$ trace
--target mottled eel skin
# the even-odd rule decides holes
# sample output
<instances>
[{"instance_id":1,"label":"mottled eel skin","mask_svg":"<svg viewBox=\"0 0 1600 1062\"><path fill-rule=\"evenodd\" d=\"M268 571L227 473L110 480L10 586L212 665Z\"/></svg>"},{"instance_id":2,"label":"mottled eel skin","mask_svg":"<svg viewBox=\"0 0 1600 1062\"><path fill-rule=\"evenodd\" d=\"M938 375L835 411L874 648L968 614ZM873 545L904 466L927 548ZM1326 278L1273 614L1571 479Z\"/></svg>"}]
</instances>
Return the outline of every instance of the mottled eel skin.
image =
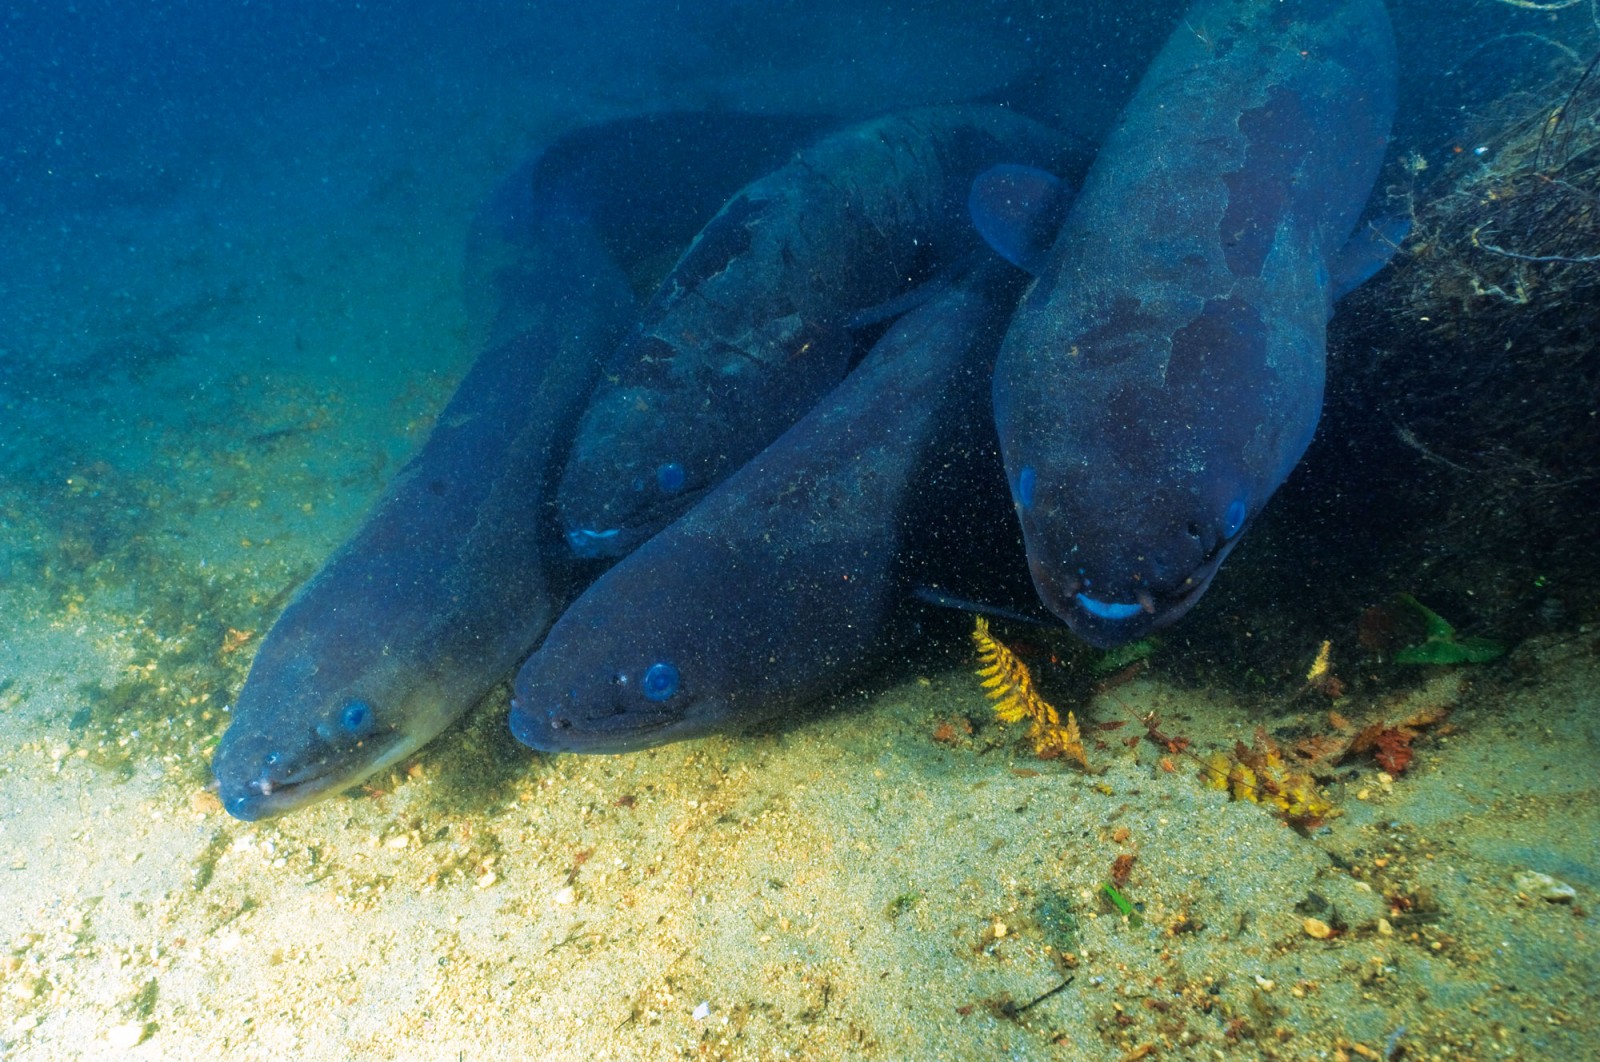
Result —
<instances>
[{"instance_id":1,"label":"mottled eel skin","mask_svg":"<svg viewBox=\"0 0 1600 1062\"><path fill-rule=\"evenodd\" d=\"M467 290L474 302L472 336L483 349L423 447L398 475L358 531L299 592L264 639L212 764L224 805L236 818L255 819L286 812L355 783L411 753L467 710L526 655L573 592L570 558L549 511L552 480L602 360L632 318L632 296L614 256L685 241L740 183L770 167L815 131L816 120L699 114L632 119L569 135L508 177L476 220L469 241Z\"/></svg>"},{"instance_id":2,"label":"mottled eel skin","mask_svg":"<svg viewBox=\"0 0 1600 1062\"><path fill-rule=\"evenodd\" d=\"M967 106L920 110L875 120L830 135L737 193L695 239L642 313L640 324L621 345L583 420L558 491L558 506L572 549L581 556L618 557L685 511L694 500L774 440L844 376L852 358L851 324L861 313L892 301L977 246L964 212L973 177L1005 160L1053 169L1065 165L1062 136L1000 107Z\"/></svg>"},{"instance_id":3,"label":"mottled eel skin","mask_svg":"<svg viewBox=\"0 0 1600 1062\"><path fill-rule=\"evenodd\" d=\"M990 268L900 318L853 372L796 425L677 521L609 570L566 611L516 677L510 727L518 740L543 751L623 752L769 720L824 694L879 659L887 630L917 577L907 558L929 555L928 541L957 534L970 543L956 499L971 492L972 460L984 447L963 435L960 425L980 425L990 364L1021 275ZM991 447L982 470L1000 486L999 462Z\"/></svg>"},{"instance_id":4,"label":"mottled eel skin","mask_svg":"<svg viewBox=\"0 0 1600 1062\"><path fill-rule=\"evenodd\" d=\"M1036 284L1024 299L1003 346L994 386L995 415L1036 588L1047 605L1087 641L1104 647L1124 643L1177 619L1199 598L1246 527L1297 462L1314 434L1323 394L1326 324L1336 295L1376 267L1369 249L1346 251L1380 168L1395 104L1396 54L1388 16L1380 0L1200 0L1179 24L1092 166Z\"/></svg>"}]
</instances>

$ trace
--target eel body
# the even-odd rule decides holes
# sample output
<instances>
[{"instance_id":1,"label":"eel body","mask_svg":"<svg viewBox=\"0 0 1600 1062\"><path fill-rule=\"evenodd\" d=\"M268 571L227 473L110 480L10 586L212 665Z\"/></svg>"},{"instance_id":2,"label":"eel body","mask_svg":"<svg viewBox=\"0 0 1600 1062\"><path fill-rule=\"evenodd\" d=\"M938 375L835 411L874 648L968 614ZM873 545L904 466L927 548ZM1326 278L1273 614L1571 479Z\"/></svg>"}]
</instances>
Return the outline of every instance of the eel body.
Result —
<instances>
[{"instance_id":1,"label":"eel body","mask_svg":"<svg viewBox=\"0 0 1600 1062\"><path fill-rule=\"evenodd\" d=\"M515 679L510 727L520 741L542 751L623 752L771 720L830 692L880 659L894 621L922 577L912 557L932 557L955 538L969 544L974 536L960 500L972 494L974 476L985 474L1003 492L998 454L988 445L989 464L972 460L986 449L972 428L991 434L982 413L992 358L1022 277L1013 270L988 267L897 320L854 371L797 424L678 520L607 571L562 616Z\"/></svg>"},{"instance_id":2,"label":"eel body","mask_svg":"<svg viewBox=\"0 0 1600 1062\"><path fill-rule=\"evenodd\" d=\"M883 319L910 292L976 248L978 242L965 214L969 190L976 175L1004 160L1055 169L1066 166L1067 145L1061 135L1001 107L963 106L913 111L872 121L829 135L734 195L694 240L641 313L641 321L622 344L583 418L558 491L558 509L572 549L581 556L619 557L680 515L698 498L779 436L845 375L855 357L854 327L865 318Z\"/></svg>"},{"instance_id":3,"label":"eel body","mask_svg":"<svg viewBox=\"0 0 1600 1062\"><path fill-rule=\"evenodd\" d=\"M601 364L633 318L633 284L652 269L645 250L684 243L741 182L769 169L815 132L816 120L701 114L630 119L570 134L516 169L489 198L469 233L466 278L471 339L482 351L420 450L397 475L352 538L299 590L262 642L212 764L225 809L243 820L280 814L351 786L411 753L467 711L526 656L585 577L560 539L551 512L552 481ZM622 158L645 173L617 170Z\"/></svg>"},{"instance_id":4,"label":"eel body","mask_svg":"<svg viewBox=\"0 0 1600 1062\"><path fill-rule=\"evenodd\" d=\"M1379 171L1395 106L1397 58L1388 16L1380 0L1199 0L1180 22L1100 151L1005 339L994 379L995 417L1035 584L1044 603L1088 642L1107 647L1131 641L1182 616L1204 592L1224 558L1305 451L1319 419L1325 372L1325 333L1335 297L1377 269L1385 256L1355 232Z\"/></svg>"},{"instance_id":5,"label":"eel body","mask_svg":"<svg viewBox=\"0 0 1600 1062\"><path fill-rule=\"evenodd\" d=\"M551 547L541 504L549 461L591 386L600 355L628 323L631 292L583 217L550 212L538 218L538 247L522 260L529 327L481 353L417 455L400 471L358 532L303 586L264 638L212 764L226 811L245 820L279 814L351 785L411 753L467 710L516 664L551 622L562 599L550 558L565 552Z\"/></svg>"}]
</instances>

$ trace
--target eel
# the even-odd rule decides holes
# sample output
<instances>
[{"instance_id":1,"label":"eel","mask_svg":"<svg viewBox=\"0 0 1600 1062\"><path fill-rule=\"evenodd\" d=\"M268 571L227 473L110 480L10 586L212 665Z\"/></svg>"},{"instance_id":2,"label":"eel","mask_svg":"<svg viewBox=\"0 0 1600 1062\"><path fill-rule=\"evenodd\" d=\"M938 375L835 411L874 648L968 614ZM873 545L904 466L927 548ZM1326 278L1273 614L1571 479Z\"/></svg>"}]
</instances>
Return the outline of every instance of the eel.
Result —
<instances>
[{"instance_id":1,"label":"eel","mask_svg":"<svg viewBox=\"0 0 1600 1062\"><path fill-rule=\"evenodd\" d=\"M898 319L853 371L800 421L679 519L608 570L568 608L515 678L510 723L515 738L542 752L625 752L782 717L862 673L882 653L920 585L957 538L964 561L976 521L961 503L985 473L1004 513L1004 482L985 409L992 358L1021 285L1020 272L989 265ZM1014 568L1023 568L1017 541Z\"/></svg>"},{"instance_id":2,"label":"eel","mask_svg":"<svg viewBox=\"0 0 1600 1062\"><path fill-rule=\"evenodd\" d=\"M633 317L633 292L614 251L683 243L740 183L766 170L814 132L816 121L667 114L572 133L516 169L489 198L469 233L466 278L471 335L481 351L422 448L398 474L351 539L299 590L263 640L231 712L231 723L214 755L213 770L226 811L247 820L281 814L357 783L412 753L473 706L525 657L581 582L549 512L552 482L599 367ZM615 179L619 158L664 181Z\"/></svg>"},{"instance_id":3,"label":"eel","mask_svg":"<svg viewBox=\"0 0 1600 1062\"><path fill-rule=\"evenodd\" d=\"M569 545L579 556L613 558L624 554L687 510L693 502L780 435L846 374L855 356L853 326L903 307L903 296L980 245L963 214L974 176L1002 161L1045 167L1066 165L1067 141L1058 133L1000 107L960 106L914 111L870 121L826 137L733 196L686 250L620 346L581 423L556 496Z\"/></svg>"},{"instance_id":4,"label":"eel","mask_svg":"<svg viewBox=\"0 0 1600 1062\"><path fill-rule=\"evenodd\" d=\"M538 250L526 264L524 298L539 324L484 350L463 380L424 446L398 474L358 531L296 595L262 641L212 764L225 810L249 821L283 813L354 784L410 754L460 716L516 665L548 625L563 598L548 558L556 553L539 518L546 466L592 384L600 355L627 323L632 293L583 217L550 210L538 218Z\"/></svg>"},{"instance_id":5,"label":"eel","mask_svg":"<svg viewBox=\"0 0 1600 1062\"><path fill-rule=\"evenodd\" d=\"M1103 145L1007 333L994 375L994 416L1035 585L1043 602L1084 640L1104 648L1130 642L1185 615L1309 444L1319 419L1325 376L1325 335L1335 298L1379 269L1392 248L1356 230L1382 163L1395 108L1397 51L1382 0L1199 0L1179 24Z\"/></svg>"},{"instance_id":6,"label":"eel","mask_svg":"<svg viewBox=\"0 0 1600 1062\"><path fill-rule=\"evenodd\" d=\"M655 289L681 248L724 203L730 191L766 171L815 138L828 122L819 115L762 116L710 110L686 112L672 111L614 120L573 130L527 158L499 184L480 211L468 235L464 292L468 305L469 348L479 350L530 325L535 307L519 296L525 282L517 266L526 246L530 214L537 204L554 201L571 204L595 222L596 234L642 299Z\"/></svg>"}]
</instances>

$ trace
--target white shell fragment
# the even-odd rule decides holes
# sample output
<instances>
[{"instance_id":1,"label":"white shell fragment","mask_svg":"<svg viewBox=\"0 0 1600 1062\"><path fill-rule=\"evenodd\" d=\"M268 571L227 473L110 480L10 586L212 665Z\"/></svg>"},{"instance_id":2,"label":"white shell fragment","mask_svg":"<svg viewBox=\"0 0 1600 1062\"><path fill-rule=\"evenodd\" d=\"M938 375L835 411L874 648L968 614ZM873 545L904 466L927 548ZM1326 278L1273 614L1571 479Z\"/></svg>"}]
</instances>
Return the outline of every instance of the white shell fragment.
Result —
<instances>
[{"instance_id":1,"label":"white shell fragment","mask_svg":"<svg viewBox=\"0 0 1600 1062\"><path fill-rule=\"evenodd\" d=\"M1518 892L1553 903L1571 903L1577 898L1574 887L1547 874L1535 871L1521 871L1514 877L1514 886Z\"/></svg>"}]
</instances>

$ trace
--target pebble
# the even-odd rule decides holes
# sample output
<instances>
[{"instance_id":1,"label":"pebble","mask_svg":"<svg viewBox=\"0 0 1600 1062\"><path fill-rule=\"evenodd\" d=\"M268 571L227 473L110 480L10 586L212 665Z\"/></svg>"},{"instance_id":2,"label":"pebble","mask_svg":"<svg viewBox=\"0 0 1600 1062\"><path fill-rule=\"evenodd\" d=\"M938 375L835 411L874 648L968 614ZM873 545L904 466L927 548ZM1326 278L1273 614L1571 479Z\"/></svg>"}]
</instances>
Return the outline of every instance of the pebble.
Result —
<instances>
[{"instance_id":1,"label":"pebble","mask_svg":"<svg viewBox=\"0 0 1600 1062\"><path fill-rule=\"evenodd\" d=\"M121 1050L128 1050L134 1048L144 1041L148 1033L148 1025L143 1022L136 1021L123 1023L110 1027L106 1033L107 1040L111 1047Z\"/></svg>"},{"instance_id":2,"label":"pebble","mask_svg":"<svg viewBox=\"0 0 1600 1062\"><path fill-rule=\"evenodd\" d=\"M1535 871L1521 871L1514 877L1514 887L1518 892L1553 903L1572 903L1576 898L1576 891L1574 887L1547 874Z\"/></svg>"},{"instance_id":3,"label":"pebble","mask_svg":"<svg viewBox=\"0 0 1600 1062\"><path fill-rule=\"evenodd\" d=\"M569 886L563 888L557 892L554 899L557 905L565 906L573 904L576 899L575 889Z\"/></svg>"},{"instance_id":4,"label":"pebble","mask_svg":"<svg viewBox=\"0 0 1600 1062\"><path fill-rule=\"evenodd\" d=\"M1333 932L1332 928L1328 923L1313 917L1306 917L1303 922L1303 929L1306 934L1314 939L1323 940L1329 939Z\"/></svg>"}]
</instances>

